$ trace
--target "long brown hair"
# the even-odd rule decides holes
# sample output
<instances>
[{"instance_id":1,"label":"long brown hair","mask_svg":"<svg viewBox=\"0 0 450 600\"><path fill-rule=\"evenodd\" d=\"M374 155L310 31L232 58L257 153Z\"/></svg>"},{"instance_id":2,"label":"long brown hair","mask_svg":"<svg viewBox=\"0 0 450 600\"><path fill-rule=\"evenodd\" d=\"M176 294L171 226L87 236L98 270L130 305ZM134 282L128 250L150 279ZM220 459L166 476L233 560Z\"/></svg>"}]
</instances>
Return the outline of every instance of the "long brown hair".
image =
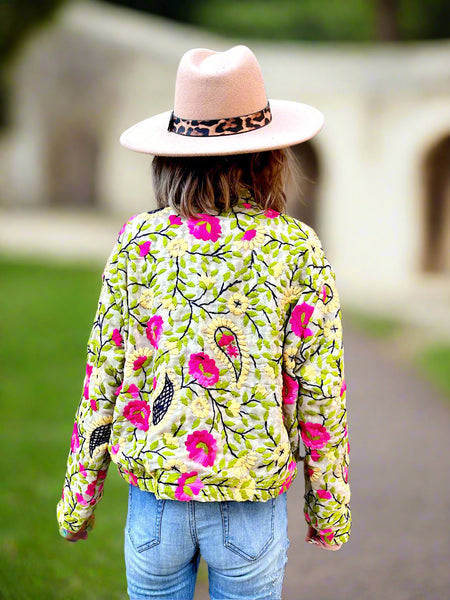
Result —
<instances>
[{"instance_id":1,"label":"long brown hair","mask_svg":"<svg viewBox=\"0 0 450 600\"><path fill-rule=\"evenodd\" d=\"M184 217L194 217L199 213L213 214L229 210L246 190L261 208L285 212L286 204L286 187L295 170L295 157L289 148L254 153L206 157L168 157L156 156L152 163L152 176L157 203L159 207L171 206Z\"/></svg>"}]
</instances>

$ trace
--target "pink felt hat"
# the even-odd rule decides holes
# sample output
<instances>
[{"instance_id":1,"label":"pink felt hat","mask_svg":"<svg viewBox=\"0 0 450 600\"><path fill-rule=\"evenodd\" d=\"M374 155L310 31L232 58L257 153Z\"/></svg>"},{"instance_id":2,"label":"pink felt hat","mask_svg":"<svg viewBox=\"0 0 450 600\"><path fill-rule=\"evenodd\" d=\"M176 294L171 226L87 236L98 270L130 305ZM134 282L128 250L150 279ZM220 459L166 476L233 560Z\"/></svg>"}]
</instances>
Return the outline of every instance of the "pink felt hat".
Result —
<instances>
[{"instance_id":1,"label":"pink felt hat","mask_svg":"<svg viewBox=\"0 0 450 600\"><path fill-rule=\"evenodd\" d=\"M323 126L324 118L320 111L306 104L283 100L267 99L262 73L256 57L248 47L240 45L223 52L201 49L190 50L181 59L176 77L174 110L161 113L137 123L125 131L120 138L121 145L134 151L161 156L200 156L237 154L276 149L294 145L306 141L318 133Z\"/></svg>"}]
</instances>

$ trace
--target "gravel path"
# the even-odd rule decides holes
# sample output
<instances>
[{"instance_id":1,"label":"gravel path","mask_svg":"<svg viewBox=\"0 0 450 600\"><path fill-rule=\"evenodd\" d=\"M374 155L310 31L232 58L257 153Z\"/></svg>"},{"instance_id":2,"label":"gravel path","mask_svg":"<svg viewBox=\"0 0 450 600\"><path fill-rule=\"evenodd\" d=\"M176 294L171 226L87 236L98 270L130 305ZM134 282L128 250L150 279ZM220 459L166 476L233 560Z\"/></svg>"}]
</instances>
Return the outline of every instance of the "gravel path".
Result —
<instances>
[{"instance_id":1,"label":"gravel path","mask_svg":"<svg viewBox=\"0 0 450 600\"><path fill-rule=\"evenodd\" d=\"M449 463L450 451L450 405L409 369L401 367L380 351L381 345L347 330L345 334L346 350L346 376L348 387L349 430L351 446L351 470L353 528L350 542L338 553L323 551L304 543L305 527L302 512L303 481L299 475L289 493L289 527L291 544L282 600L445 600L450 597L450 554L448 550L450 533ZM207 600L207 586L198 582L196 600Z\"/></svg>"}]
</instances>

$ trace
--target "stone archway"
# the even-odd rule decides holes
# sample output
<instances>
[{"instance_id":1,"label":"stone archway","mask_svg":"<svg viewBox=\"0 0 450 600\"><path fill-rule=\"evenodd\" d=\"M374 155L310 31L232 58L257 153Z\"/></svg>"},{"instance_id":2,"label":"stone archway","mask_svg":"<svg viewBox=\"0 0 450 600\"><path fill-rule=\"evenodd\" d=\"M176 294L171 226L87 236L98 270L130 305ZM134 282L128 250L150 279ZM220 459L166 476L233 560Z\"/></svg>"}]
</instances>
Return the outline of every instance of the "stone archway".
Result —
<instances>
[{"instance_id":1,"label":"stone archway","mask_svg":"<svg viewBox=\"0 0 450 600\"><path fill-rule=\"evenodd\" d=\"M423 164L423 170L425 193L424 220L424 241L423 266L426 271L450 275L450 133L433 145L426 155Z\"/></svg>"},{"instance_id":2,"label":"stone archway","mask_svg":"<svg viewBox=\"0 0 450 600\"><path fill-rule=\"evenodd\" d=\"M296 176L297 181L288 188L287 199L287 213L291 216L304 222L317 230L318 224L318 215L320 167L318 155L312 143L308 141L292 147L298 166L298 172Z\"/></svg>"}]
</instances>

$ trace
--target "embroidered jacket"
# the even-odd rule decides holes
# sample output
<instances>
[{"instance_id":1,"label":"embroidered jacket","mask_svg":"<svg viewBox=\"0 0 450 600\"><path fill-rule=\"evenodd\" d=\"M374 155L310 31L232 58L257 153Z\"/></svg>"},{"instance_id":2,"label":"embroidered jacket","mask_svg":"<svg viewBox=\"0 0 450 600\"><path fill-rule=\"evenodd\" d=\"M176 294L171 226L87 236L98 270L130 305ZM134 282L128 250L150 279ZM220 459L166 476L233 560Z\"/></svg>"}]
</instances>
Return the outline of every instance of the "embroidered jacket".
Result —
<instances>
[{"instance_id":1,"label":"embroidered jacket","mask_svg":"<svg viewBox=\"0 0 450 600\"><path fill-rule=\"evenodd\" d=\"M89 342L84 389L74 425L62 498L57 509L60 527L75 532L93 520L93 511L101 497L108 466L112 459L125 481L156 494L158 498L186 501L265 501L287 490L296 474L296 462L304 458L305 490L305 518L329 544L347 542L350 529L348 454L342 336L339 301L333 272L314 230L291 217L258 207L251 198L242 198L233 209L215 216L200 214L194 219L184 219L169 207L135 216L125 224L104 270L102 290Z\"/></svg>"}]
</instances>

